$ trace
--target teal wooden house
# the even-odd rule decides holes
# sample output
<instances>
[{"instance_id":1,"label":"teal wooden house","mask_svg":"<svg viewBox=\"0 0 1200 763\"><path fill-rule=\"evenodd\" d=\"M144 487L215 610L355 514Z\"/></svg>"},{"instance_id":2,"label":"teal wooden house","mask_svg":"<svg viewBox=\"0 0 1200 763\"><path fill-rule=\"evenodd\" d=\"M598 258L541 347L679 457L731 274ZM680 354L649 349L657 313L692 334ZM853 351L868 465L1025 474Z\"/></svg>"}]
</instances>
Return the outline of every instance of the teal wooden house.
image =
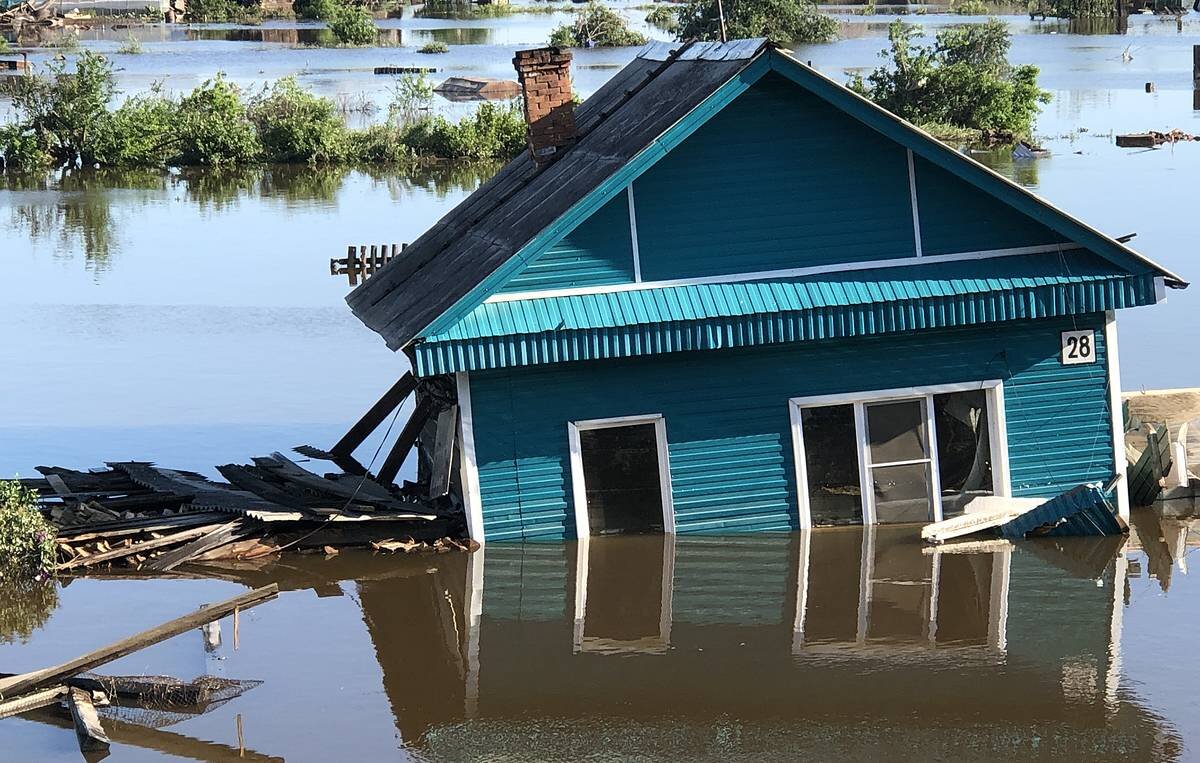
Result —
<instances>
[{"instance_id":1,"label":"teal wooden house","mask_svg":"<svg viewBox=\"0 0 1200 763\"><path fill-rule=\"evenodd\" d=\"M1160 302L1182 279L760 40L650 46L585 102L570 104L569 54L553 49L520 52L514 61L525 89L530 147L347 298L356 316L409 358L422 387L455 400L457 441L450 490L462 502L470 535L477 540L562 539L617 532L724 533L783 531L837 524L924 522L952 516L977 496L1052 496L1081 483L1111 480L1125 470L1115 311Z\"/></svg>"}]
</instances>

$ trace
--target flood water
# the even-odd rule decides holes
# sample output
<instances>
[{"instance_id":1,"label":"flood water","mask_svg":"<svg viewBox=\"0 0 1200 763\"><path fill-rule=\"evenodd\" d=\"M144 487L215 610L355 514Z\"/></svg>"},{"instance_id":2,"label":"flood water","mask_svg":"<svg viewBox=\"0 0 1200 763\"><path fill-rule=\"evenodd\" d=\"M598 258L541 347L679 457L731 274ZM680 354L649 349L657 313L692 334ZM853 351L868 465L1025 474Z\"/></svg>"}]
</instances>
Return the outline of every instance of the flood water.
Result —
<instances>
[{"instance_id":1,"label":"flood water","mask_svg":"<svg viewBox=\"0 0 1200 763\"><path fill-rule=\"evenodd\" d=\"M241 615L235 649L231 619L222 622L222 645L208 654L200 632L179 637L105 667L109 674L212 675L264 683L208 713L149 730L108 720L113 760L238 759L239 739L250 760L782 760L811 759L1036 760L1188 760L1200 753L1200 667L1185 645L1200 626L1200 578L1183 574L1200 539L1184 522L1147 514L1135 526L1144 540L1112 538L993 544L971 554L923 551L914 528L840 529L788 535L713 537L637 536L593 539L585 544L495 544L475 553L398 557L346 551L335 557L291 556L260 568L210 570L222 579L78 579L61 586L55 604L25 616L39 627L29 642L0 646L5 670L34 669L237 592L241 586L279 582L281 597ZM0 725L6 760L77 760L74 735L45 714ZM0 638L19 626L0 622Z\"/></svg>"},{"instance_id":2,"label":"flood water","mask_svg":"<svg viewBox=\"0 0 1200 763\"><path fill-rule=\"evenodd\" d=\"M177 638L105 668L111 672L260 679L264 684L209 713L153 730L107 721L115 760L694 759L1188 760L1200 757L1200 667L1189 646L1200 625L1200 583L1186 569L1198 536L1183 525L1142 513L1131 544L1081 540L988 547L976 553L924 553L910 528L848 529L771 537L594 539L585 545L492 545L473 555L394 557L347 551L331 559L292 555L253 569L194 570L164 579L75 579L44 598L0 611L0 667L9 672L38 668L270 580L285 590L278 600L242 615L237 650L228 619L221 648L206 655L199 634ZM86 469L107 460L142 459L213 474L213 466L305 443L328 445L407 367L344 306L347 283L327 268L350 245L411 241L495 171L494 165L439 166L419 170L270 167L230 171L84 171L34 178L0 174L0 369L0 476L29 475L39 463ZM1133 18L1129 36L1073 36L1064 24L1012 18L1014 61L1036 63L1052 96L1036 128L1051 157L1023 162L1001 150L977 158L1111 235L1138 232L1134 247L1187 277L1196 277L1191 210L1200 198L1200 143L1146 152L1115 149L1113 133L1178 128L1200 135L1200 111L1193 111L1189 51L1200 39L1200 16L1190 14L1180 30L1157 19ZM383 106L392 79L371 74L374 65L436 65L435 79L457 74L509 77L513 50L540 44L565 15L551 13L478 20L400 18L380 22L400 43L380 49L305 48L315 25L160 27L84 32L85 46L112 53L130 31L143 41L143 55L117 57L121 87L131 94L158 82L185 91L221 71L246 88L289 74L323 96L363 94ZM1200 385L1200 360L1187 343L1200 327L1200 295L1171 291L1168 304L1121 313L1122 385L1124 389ZM840 43L797 49L797 55L838 80L877 65L888 18L848 23ZM77 760L75 737L54 717L0 722L3 760ZM623 49L576 51L575 88L589 95L634 54ZM434 38L452 44L445 56L419 56L414 48ZM932 30L962 17L911 18ZM367 462L380 443L371 439L358 454ZM452 114L472 106L438 104Z\"/></svg>"}]
</instances>

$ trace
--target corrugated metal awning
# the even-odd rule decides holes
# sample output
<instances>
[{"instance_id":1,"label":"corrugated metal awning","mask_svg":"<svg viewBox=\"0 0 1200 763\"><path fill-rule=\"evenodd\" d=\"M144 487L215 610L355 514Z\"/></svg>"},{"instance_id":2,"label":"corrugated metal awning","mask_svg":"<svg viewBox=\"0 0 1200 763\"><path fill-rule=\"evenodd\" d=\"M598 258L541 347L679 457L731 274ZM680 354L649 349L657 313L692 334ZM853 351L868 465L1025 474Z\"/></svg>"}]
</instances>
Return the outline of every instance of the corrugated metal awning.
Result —
<instances>
[{"instance_id":1,"label":"corrugated metal awning","mask_svg":"<svg viewBox=\"0 0 1200 763\"><path fill-rule=\"evenodd\" d=\"M1099 312L1155 303L1155 273L1132 274L1114 271L1113 266L1083 252L1058 257L1037 255L836 273L784 280L688 285L484 303L449 329L414 346L419 376L525 365L860 336Z\"/></svg>"}]
</instances>

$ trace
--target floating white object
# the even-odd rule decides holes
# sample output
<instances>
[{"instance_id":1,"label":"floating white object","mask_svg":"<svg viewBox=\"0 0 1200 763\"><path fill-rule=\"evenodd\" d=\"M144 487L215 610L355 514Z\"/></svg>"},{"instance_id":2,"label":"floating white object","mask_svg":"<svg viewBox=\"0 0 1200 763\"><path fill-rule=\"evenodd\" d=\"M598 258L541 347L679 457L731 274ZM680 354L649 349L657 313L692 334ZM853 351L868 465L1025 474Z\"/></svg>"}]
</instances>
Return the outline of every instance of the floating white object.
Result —
<instances>
[{"instance_id":1,"label":"floating white object","mask_svg":"<svg viewBox=\"0 0 1200 763\"><path fill-rule=\"evenodd\" d=\"M928 542L943 543L948 540L999 526L1024 513L1045 503L1047 498L1012 498L996 496L982 496L974 499L966 505L963 515L927 525L921 531L922 538Z\"/></svg>"}]
</instances>

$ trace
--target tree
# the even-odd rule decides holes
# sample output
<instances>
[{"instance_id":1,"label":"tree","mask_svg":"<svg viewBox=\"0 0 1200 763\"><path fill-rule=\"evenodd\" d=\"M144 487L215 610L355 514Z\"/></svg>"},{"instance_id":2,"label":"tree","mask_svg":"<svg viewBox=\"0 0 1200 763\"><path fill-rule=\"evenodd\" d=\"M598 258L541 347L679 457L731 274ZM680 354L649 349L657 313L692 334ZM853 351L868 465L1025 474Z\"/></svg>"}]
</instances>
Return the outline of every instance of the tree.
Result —
<instances>
[{"instance_id":1,"label":"tree","mask_svg":"<svg viewBox=\"0 0 1200 763\"><path fill-rule=\"evenodd\" d=\"M725 15L727 38L734 39L765 37L777 43L808 43L829 42L837 37L838 27L835 19L820 12L815 3L810 0L721 0ZM679 23L676 35L678 40L720 40L720 17L717 0L691 0L679 10Z\"/></svg>"},{"instance_id":2,"label":"tree","mask_svg":"<svg viewBox=\"0 0 1200 763\"><path fill-rule=\"evenodd\" d=\"M549 44L560 47L614 47L644 45L646 41L645 36L630 29L625 20L617 12L595 0L591 0L584 9L578 12L571 23L560 26L552 31Z\"/></svg>"},{"instance_id":3,"label":"tree","mask_svg":"<svg viewBox=\"0 0 1200 763\"><path fill-rule=\"evenodd\" d=\"M1028 135L1041 104L1049 101L1049 94L1037 87L1038 68L1031 65L1012 66L1007 59L1012 40L1004 23L994 18L984 23L940 30L931 46L916 44L920 29L895 20L889 28L889 49L881 54L889 63L878 68L865 79L857 76L851 80L850 87L892 112L918 125L935 127L944 126L1010 133L1016 137Z\"/></svg>"}]
</instances>

